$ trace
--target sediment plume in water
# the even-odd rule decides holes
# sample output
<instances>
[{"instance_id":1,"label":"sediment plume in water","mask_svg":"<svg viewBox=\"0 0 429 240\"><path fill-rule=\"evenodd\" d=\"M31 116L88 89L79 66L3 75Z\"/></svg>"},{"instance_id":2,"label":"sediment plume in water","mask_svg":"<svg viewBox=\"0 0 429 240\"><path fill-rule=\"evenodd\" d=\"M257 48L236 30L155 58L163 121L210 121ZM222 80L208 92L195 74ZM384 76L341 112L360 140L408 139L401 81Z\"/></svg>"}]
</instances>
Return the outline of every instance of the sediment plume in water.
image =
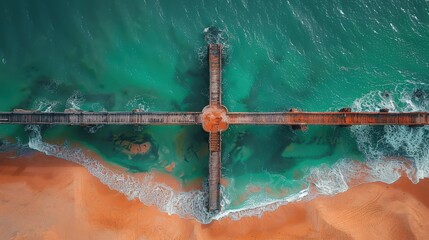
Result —
<instances>
[{"instance_id":1,"label":"sediment plume in water","mask_svg":"<svg viewBox=\"0 0 429 240\"><path fill-rule=\"evenodd\" d=\"M112 169L105 164L95 159L84 153L81 149L50 144L42 141L39 127L34 125L26 127L30 132L29 147L43 153L68 160L83 166L93 175L110 188L122 193L130 199L138 199L143 203L147 205L155 205L162 211L172 214L176 214L184 218L192 217L203 223L208 223L211 218L210 214L205 210L206 194L202 191L178 192L163 183L155 183L151 174L146 174L141 177L134 176L118 170Z\"/></svg>"},{"instance_id":2,"label":"sediment plume in water","mask_svg":"<svg viewBox=\"0 0 429 240\"><path fill-rule=\"evenodd\" d=\"M416 183L421 179L429 176L429 152L425 147L429 142L429 130L427 126L415 128L411 128L407 126L384 126L380 127L362 126L353 126L350 130L356 139L358 146L365 156L365 161L358 161L351 159L341 159L331 166L323 165L313 168L306 177L308 185L297 193L291 194L282 199L276 199L268 198L249 201L239 209L227 209L232 200L223 187L222 211L216 215L212 215L206 211L207 194L203 191L178 192L163 183L154 182L150 172L142 177L110 168L105 164L91 157L81 149L51 144L42 141L40 126L27 126L30 133L29 147L36 150L80 164L87 168L89 172L109 187L122 193L130 199L138 199L144 204L157 206L161 211L187 218L194 218L203 223L208 223L215 219L227 217L237 220L243 217L261 215L266 211L272 211L287 203L304 200L310 200L320 195L333 195L346 191L351 187L364 183L379 181L392 184L404 174L412 181ZM427 111L426 102L416 103L409 91L398 91L387 95L380 92L372 92L355 101L352 107L353 111L376 111L381 108L388 108L392 111Z\"/></svg>"}]
</instances>

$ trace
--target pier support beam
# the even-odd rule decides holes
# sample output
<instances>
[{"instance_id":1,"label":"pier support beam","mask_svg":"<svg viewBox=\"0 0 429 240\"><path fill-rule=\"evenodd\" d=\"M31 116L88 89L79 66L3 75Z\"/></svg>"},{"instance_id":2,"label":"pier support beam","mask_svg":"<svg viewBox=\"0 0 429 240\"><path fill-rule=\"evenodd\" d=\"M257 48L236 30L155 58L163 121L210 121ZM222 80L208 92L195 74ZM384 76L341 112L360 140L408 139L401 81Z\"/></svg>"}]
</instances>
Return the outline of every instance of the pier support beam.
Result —
<instances>
[{"instance_id":1,"label":"pier support beam","mask_svg":"<svg viewBox=\"0 0 429 240\"><path fill-rule=\"evenodd\" d=\"M220 201L221 195L220 191L221 169L221 132L228 128L227 109L221 105L222 93L221 87L222 83L221 81L222 77L221 75L222 63L221 61L222 57L222 44L210 44L208 48L209 58L210 84L210 98L209 105L204 108L202 114L202 125L204 130L209 133L209 199L208 210L213 213L220 211Z\"/></svg>"},{"instance_id":2,"label":"pier support beam","mask_svg":"<svg viewBox=\"0 0 429 240\"><path fill-rule=\"evenodd\" d=\"M268 112L264 113L244 112L229 113L226 107L222 105L222 44L211 44L208 46L210 79L210 93L209 102L202 112L154 112L150 113L137 110L129 112L87 112L71 109L64 112L43 112L18 109L12 112L0 112L0 124L36 124L83 125L109 124L114 125L138 125L142 124L159 125L190 125L201 124L204 130L209 133L209 170L208 187L209 193L208 210L212 213L216 213L221 210L220 205L221 194L220 190L221 170L221 133L229 128L229 124L260 125L288 125L295 129L305 130L307 125L335 125L340 126L363 125L399 125L418 126L429 125L429 117L428 112L389 113L388 109L382 109L378 112L352 112L350 108L344 108L337 112L304 112L293 109L288 112Z\"/></svg>"},{"instance_id":3,"label":"pier support beam","mask_svg":"<svg viewBox=\"0 0 429 240\"><path fill-rule=\"evenodd\" d=\"M209 154L210 152L209 161L209 200L208 211L215 213L220 210L220 190L221 168L221 136L220 132L209 132Z\"/></svg>"}]
</instances>

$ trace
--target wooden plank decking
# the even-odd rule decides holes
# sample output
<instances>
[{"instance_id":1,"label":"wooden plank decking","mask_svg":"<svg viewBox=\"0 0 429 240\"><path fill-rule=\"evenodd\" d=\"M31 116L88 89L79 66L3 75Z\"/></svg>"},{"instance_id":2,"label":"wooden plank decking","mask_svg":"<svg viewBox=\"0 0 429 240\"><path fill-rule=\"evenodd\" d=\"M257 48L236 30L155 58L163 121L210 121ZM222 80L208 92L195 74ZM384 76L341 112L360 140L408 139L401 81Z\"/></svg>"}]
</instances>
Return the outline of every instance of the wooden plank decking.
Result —
<instances>
[{"instance_id":1,"label":"wooden plank decking","mask_svg":"<svg viewBox=\"0 0 429 240\"><path fill-rule=\"evenodd\" d=\"M220 190L221 168L221 136L220 132L209 132L209 148L210 152L209 161L209 181L208 179L209 185L209 211L215 212L220 210Z\"/></svg>"},{"instance_id":2,"label":"wooden plank decking","mask_svg":"<svg viewBox=\"0 0 429 240\"><path fill-rule=\"evenodd\" d=\"M19 112L0 112L0 124L45 124L68 125L99 125L97 124L118 125L149 124L156 125L186 125L201 124L200 113L196 112L181 113L167 112L149 113L135 112L137 113L129 112L81 112L77 113L55 112L50 113L38 112L27 112L23 113Z\"/></svg>"},{"instance_id":3,"label":"wooden plank decking","mask_svg":"<svg viewBox=\"0 0 429 240\"><path fill-rule=\"evenodd\" d=\"M429 120L427 112L388 113L386 112L306 112L262 113L253 113L248 112L244 113L228 113L228 124L247 124L258 125L262 124L271 125L275 125L279 124L284 125L406 125L410 126L421 125L427 125Z\"/></svg>"},{"instance_id":4,"label":"wooden plank decking","mask_svg":"<svg viewBox=\"0 0 429 240\"><path fill-rule=\"evenodd\" d=\"M222 109L221 104L222 95L221 86L222 54L223 46L219 44L210 44L208 49L209 57L210 88L210 100L208 108L206 111L210 113L203 118L208 122L213 123L211 128L219 129L219 126L221 118L215 116L218 109ZM220 201L221 195L220 191L221 169L221 133L218 129L214 131L210 128L209 137L209 200L208 209L212 212L220 211Z\"/></svg>"},{"instance_id":5,"label":"wooden plank decking","mask_svg":"<svg viewBox=\"0 0 429 240\"><path fill-rule=\"evenodd\" d=\"M189 125L202 124L204 130L209 132L209 192L208 211L213 212L220 211L220 204L221 194L220 190L221 170L221 132L226 130L230 124L280 125L289 125L296 129L304 129L299 126L312 125L339 125L343 126L354 125L405 125L412 126L429 125L428 112L389 113L384 108L382 112L350 112L350 109L344 109L340 112L301 112L294 110L290 112L269 112L265 113L239 112L230 113L222 103L222 78L221 74L222 66L222 52L223 48L221 44L209 44L208 49L209 56L210 90L209 105L204 108L202 112L89 112L73 111L48 113L29 111L0 112L0 124L48 124L71 125L92 125L105 124L128 125L150 124L155 125Z\"/></svg>"},{"instance_id":6,"label":"wooden plank decking","mask_svg":"<svg viewBox=\"0 0 429 240\"><path fill-rule=\"evenodd\" d=\"M221 88L221 78L222 61L221 63L222 57L222 49L223 51L222 45L218 44L211 44L210 43L208 53L209 51L209 60L210 82L210 105L221 105L221 93L222 95Z\"/></svg>"}]
</instances>

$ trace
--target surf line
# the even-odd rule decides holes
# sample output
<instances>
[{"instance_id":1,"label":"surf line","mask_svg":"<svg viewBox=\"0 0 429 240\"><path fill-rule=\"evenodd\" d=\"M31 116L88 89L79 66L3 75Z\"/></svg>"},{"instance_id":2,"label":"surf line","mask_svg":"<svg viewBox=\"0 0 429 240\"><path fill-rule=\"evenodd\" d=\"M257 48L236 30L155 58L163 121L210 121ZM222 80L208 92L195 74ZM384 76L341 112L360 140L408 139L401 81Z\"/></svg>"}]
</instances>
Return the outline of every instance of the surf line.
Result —
<instances>
[{"instance_id":1,"label":"surf line","mask_svg":"<svg viewBox=\"0 0 429 240\"><path fill-rule=\"evenodd\" d=\"M230 112L222 103L222 58L223 44L209 44L208 49L209 78L210 84L209 104L200 112L145 112L139 109L128 112L89 112L73 109L67 109L63 112L45 112L17 109L10 112L0 112L0 124L36 124L49 125L53 124L64 125L76 125L87 126L104 124L113 125L200 125L209 135L209 184L208 191L209 199L207 208L210 213L217 214L221 209L220 205L221 193L221 158L222 132L226 131L231 124L254 125L288 125L295 130L306 130L308 125L335 125L344 127L354 125L406 125L414 127L418 126L429 125L428 112L389 112L389 109L381 109L377 112L352 112L350 108L344 108L337 112L304 112L297 109L291 109L287 112Z\"/></svg>"}]
</instances>

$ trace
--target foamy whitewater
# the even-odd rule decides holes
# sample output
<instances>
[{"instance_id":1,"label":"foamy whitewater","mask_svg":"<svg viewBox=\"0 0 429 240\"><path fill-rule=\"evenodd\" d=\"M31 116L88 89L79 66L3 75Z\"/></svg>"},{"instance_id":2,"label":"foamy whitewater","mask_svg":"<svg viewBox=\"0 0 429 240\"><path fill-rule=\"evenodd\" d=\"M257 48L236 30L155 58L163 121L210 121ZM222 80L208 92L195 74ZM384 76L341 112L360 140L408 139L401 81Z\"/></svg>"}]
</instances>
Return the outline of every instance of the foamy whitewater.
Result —
<instances>
[{"instance_id":1,"label":"foamy whitewater","mask_svg":"<svg viewBox=\"0 0 429 240\"><path fill-rule=\"evenodd\" d=\"M296 108L308 111L336 111L340 108L351 106L354 111L378 111L381 107L393 111L428 111L429 2L424 0L356 1L273 1L170 1L166 0L144 1L55 1L0 1L0 97L0 111L10 111L16 108L53 112L70 108L85 111L129 111L133 110L185 112L201 111L208 103L209 89L207 55L207 43L223 43L222 102L231 112L250 111L278 112ZM0 124L0 150L12 147L24 152L29 148L80 164L106 185L132 199L138 199L144 204L157 206L161 211L206 223L225 217L237 219L247 216L257 216L287 203L312 199L320 195L334 195L362 183L378 181L393 183L403 174L415 182L429 176L428 127L358 126L348 128L311 126L307 132L293 131L286 126L232 126L223 134L222 173L226 183L222 190L222 211L214 217L205 210L207 196L205 191L178 192L163 183L155 182L155 171L167 174L185 186L207 178L208 158L207 134L198 126L42 126L28 126L26 133L21 126ZM146 153L130 154L131 144L150 146ZM15 137L18 143L5 146L4 141ZM60 138L72 144L55 145Z\"/></svg>"},{"instance_id":2,"label":"foamy whitewater","mask_svg":"<svg viewBox=\"0 0 429 240\"><path fill-rule=\"evenodd\" d=\"M272 211L285 204L297 201L313 199L319 195L333 195L346 191L351 187L359 184L378 181L391 184L397 180L404 173L412 182L416 183L421 179L429 177L429 127L385 126L376 127L366 126L354 126L349 129L355 137L360 150L365 154L366 160L362 162L351 159L341 159L331 166L323 165L312 169L306 178L308 185L298 193L292 194L282 199L261 198L259 194L255 199L250 199L243 208L234 210L223 210L216 215L211 215L206 209L207 195L205 191L176 192L170 187L162 183L155 182L151 173L139 174L134 174L112 168L107 164L91 157L81 149L51 144L42 141L40 126L27 126L26 129L30 132L29 147L46 154L65 159L83 166L93 175L110 188L122 193L130 199L139 199L144 205L156 205L161 211L171 214L176 214L185 218L194 218L200 222L206 223L226 217L237 220L243 217L254 216L260 216L266 211ZM429 111L429 97L420 89L428 86L424 84L414 84L414 88L398 89L391 93L377 91L371 92L359 99L354 100L352 111L377 111L382 108L388 108L391 112L410 111ZM226 190L222 189L224 194L221 204L223 209L226 209L231 202Z\"/></svg>"}]
</instances>

